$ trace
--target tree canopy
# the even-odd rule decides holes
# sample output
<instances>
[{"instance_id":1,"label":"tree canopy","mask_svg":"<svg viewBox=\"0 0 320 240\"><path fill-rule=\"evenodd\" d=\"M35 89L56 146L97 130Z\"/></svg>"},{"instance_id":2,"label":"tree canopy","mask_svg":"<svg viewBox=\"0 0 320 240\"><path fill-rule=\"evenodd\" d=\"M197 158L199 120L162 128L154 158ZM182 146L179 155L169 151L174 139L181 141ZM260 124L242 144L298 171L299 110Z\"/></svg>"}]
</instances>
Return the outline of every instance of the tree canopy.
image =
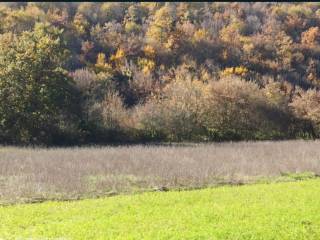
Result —
<instances>
[{"instance_id":1,"label":"tree canopy","mask_svg":"<svg viewBox=\"0 0 320 240\"><path fill-rule=\"evenodd\" d=\"M61 37L62 31L43 23L37 23L33 31L25 32L18 36L12 33L3 34L0 39L0 114L1 118L0 127L0 133L3 138L14 141L31 142L40 142L49 140L56 130L61 119L61 114L68 110L68 106L72 98L72 79L68 77L67 70L63 68L63 62L67 55L67 50L62 42Z\"/></svg>"},{"instance_id":2,"label":"tree canopy","mask_svg":"<svg viewBox=\"0 0 320 240\"><path fill-rule=\"evenodd\" d=\"M96 142L189 141L209 141L255 139L312 138L319 137L320 107L318 98L320 85L320 5L316 3L179 3L172 2L166 3L95 3L91 2L75 3L0 3L0 108L0 143L16 143L75 144Z\"/></svg>"}]
</instances>

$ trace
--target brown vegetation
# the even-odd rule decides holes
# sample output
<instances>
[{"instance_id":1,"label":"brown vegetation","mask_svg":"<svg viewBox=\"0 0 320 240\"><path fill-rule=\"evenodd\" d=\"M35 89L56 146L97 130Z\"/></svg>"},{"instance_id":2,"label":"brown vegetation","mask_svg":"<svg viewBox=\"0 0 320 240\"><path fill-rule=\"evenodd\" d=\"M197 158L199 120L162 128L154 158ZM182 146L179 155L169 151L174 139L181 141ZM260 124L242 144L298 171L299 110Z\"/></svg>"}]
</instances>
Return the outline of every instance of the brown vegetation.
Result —
<instances>
[{"instance_id":1,"label":"brown vegetation","mask_svg":"<svg viewBox=\"0 0 320 240\"><path fill-rule=\"evenodd\" d=\"M308 171L320 174L320 141L286 141L284 142L251 142L200 144L180 144L169 146L144 146L140 145L132 146L106 147L60 148L47 149L43 148L26 148L6 147L0 148L0 202L15 202L51 199L70 199L101 196L124 193L161 189L193 188L217 185L223 183L233 183L237 184L249 182L261 177L279 176L284 173L296 173Z\"/></svg>"}]
</instances>

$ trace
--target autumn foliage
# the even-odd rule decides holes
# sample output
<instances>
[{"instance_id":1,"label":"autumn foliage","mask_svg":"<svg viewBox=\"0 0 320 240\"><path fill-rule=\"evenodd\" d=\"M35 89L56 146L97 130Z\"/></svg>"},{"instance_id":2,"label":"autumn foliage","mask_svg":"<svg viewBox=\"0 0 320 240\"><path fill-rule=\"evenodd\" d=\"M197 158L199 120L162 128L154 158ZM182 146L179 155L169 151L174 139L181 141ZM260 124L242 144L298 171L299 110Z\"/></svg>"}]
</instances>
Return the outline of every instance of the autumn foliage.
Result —
<instances>
[{"instance_id":1,"label":"autumn foliage","mask_svg":"<svg viewBox=\"0 0 320 240\"><path fill-rule=\"evenodd\" d=\"M131 3L95 3L91 2L75 3L0 3L0 139L0 143L23 143L68 144L118 142L164 141L209 141L263 139L310 138L320 137L320 60L320 5L316 3Z\"/></svg>"}]
</instances>

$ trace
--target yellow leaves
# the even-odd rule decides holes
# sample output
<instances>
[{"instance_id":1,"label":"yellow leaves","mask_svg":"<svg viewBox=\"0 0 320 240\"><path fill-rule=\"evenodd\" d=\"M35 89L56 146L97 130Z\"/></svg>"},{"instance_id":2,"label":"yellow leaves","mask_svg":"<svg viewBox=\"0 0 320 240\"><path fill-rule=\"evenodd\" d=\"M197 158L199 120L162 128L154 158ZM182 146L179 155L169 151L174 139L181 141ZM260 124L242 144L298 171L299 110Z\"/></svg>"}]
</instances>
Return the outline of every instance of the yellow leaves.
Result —
<instances>
[{"instance_id":1,"label":"yellow leaves","mask_svg":"<svg viewBox=\"0 0 320 240\"><path fill-rule=\"evenodd\" d=\"M115 54L111 55L110 60L111 62L115 63L118 68L121 67L121 66L124 62L126 56L124 50L120 48L118 48Z\"/></svg>"},{"instance_id":2,"label":"yellow leaves","mask_svg":"<svg viewBox=\"0 0 320 240\"><path fill-rule=\"evenodd\" d=\"M120 48L119 48L116 53L117 54L112 55L110 58L111 61L118 61L124 58L125 57L125 53L124 50L123 50Z\"/></svg>"},{"instance_id":3,"label":"yellow leaves","mask_svg":"<svg viewBox=\"0 0 320 240\"><path fill-rule=\"evenodd\" d=\"M156 26L150 26L147 31L146 33L146 37L148 41L149 42L154 43L158 42L162 42L162 38L163 38L162 36L163 34L160 27Z\"/></svg>"},{"instance_id":4,"label":"yellow leaves","mask_svg":"<svg viewBox=\"0 0 320 240\"><path fill-rule=\"evenodd\" d=\"M220 35L219 33L221 40L234 45L238 45L240 42L241 36L241 32L244 27L244 23L239 21L234 21L225 27L221 30L220 31ZM245 40L243 37L242 40Z\"/></svg>"},{"instance_id":5,"label":"yellow leaves","mask_svg":"<svg viewBox=\"0 0 320 240\"><path fill-rule=\"evenodd\" d=\"M104 53L99 53L97 57L97 60L95 66L97 68L100 70L105 71L111 71L112 69L111 65L107 63L106 62L106 57Z\"/></svg>"},{"instance_id":6,"label":"yellow leaves","mask_svg":"<svg viewBox=\"0 0 320 240\"><path fill-rule=\"evenodd\" d=\"M139 66L142 70L144 74L148 74L154 70L156 65L154 61L144 58L139 58L138 60L138 64Z\"/></svg>"},{"instance_id":7,"label":"yellow leaves","mask_svg":"<svg viewBox=\"0 0 320 240\"><path fill-rule=\"evenodd\" d=\"M161 8L155 13L154 18L154 24L159 26L164 29L169 29L172 24L173 24L174 18L174 9L168 6L164 6Z\"/></svg>"},{"instance_id":8,"label":"yellow leaves","mask_svg":"<svg viewBox=\"0 0 320 240\"><path fill-rule=\"evenodd\" d=\"M156 53L154 48L152 46L148 45L146 46L145 46L143 50L145 55L148 57L153 58L154 58Z\"/></svg>"},{"instance_id":9,"label":"yellow leaves","mask_svg":"<svg viewBox=\"0 0 320 240\"><path fill-rule=\"evenodd\" d=\"M155 13L153 22L150 25L147 31L146 36L149 42L157 43L161 43L162 44L166 42L167 42L168 38L174 23L174 18L175 12L173 8L168 6L165 6L161 8Z\"/></svg>"},{"instance_id":10,"label":"yellow leaves","mask_svg":"<svg viewBox=\"0 0 320 240\"><path fill-rule=\"evenodd\" d=\"M199 29L196 31L195 32L193 37L196 42L203 40L207 37L207 31L204 29Z\"/></svg>"},{"instance_id":11,"label":"yellow leaves","mask_svg":"<svg viewBox=\"0 0 320 240\"><path fill-rule=\"evenodd\" d=\"M312 10L309 8L305 6L297 5L291 4L293 5L289 5L289 6L286 10L288 14L293 15L299 16L302 17L310 16L312 14Z\"/></svg>"},{"instance_id":12,"label":"yellow leaves","mask_svg":"<svg viewBox=\"0 0 320 240\"><path fill-rule=\"evenodd\" d=\"M222 73L223 76L227 76L233 74L234 72L234 68L232 67L228 68L225 68L223 72Z\"/></svg>"},{"instance_id":13,"label":"yellow leaves","mask_svg":"<svg viewBox=\"0 0 320 240\"><path fill-rule=\"evenodd\" d=\"M247 72L248 74L248 69L246 67L240 66L239 67L235 67L225 68L223 72L222 70L222 76L235 75L242 76L242 77L246 76Z\"/></svg>"},{"instance_id":14,"label":"yellow leaves","mask_svg":"<svg viewBox=\"0 0 320 240\"><path fill-rule=\"evenodd\" d=\"M243 43L244 44L250 44L251 42L251 38L247 36L241 36L240 34L239 38L239 42Z\"/></svg>"},{"instance_id":15,"label":"yellow leaves","mask_svg":"<svg viewBox=\"0 0 320 240\"><path fill-rule=\"evenodd\" d=\"M105 64L105 60L106 58L104 53L99 53L97 57L97 60L96 65L104 65Z\"/></svg>"},{"instance_id":16,"label":"yellow leaves","mask_svg":"<svg viewBox=\"0 0 320 240\"><path fill-rule=\"evenodd\" d=\"M141 26L135 23L136 22L129 21L125 23L125 31L129 33L133 32L134 33L139 33L137 32L141 31Z\"/></svg>"},{"instance_id":17,"label":"yellow leaves","mask_svg":"<svg viewBox=\"0 0 320 240\"><path fill-rule=\"evenodd\" d=\"M234 73L237 75L245 76L247 74L248 70L247 68L241 66L239 67L235 67L234 69Z\"/></svg>"}]
</instances>

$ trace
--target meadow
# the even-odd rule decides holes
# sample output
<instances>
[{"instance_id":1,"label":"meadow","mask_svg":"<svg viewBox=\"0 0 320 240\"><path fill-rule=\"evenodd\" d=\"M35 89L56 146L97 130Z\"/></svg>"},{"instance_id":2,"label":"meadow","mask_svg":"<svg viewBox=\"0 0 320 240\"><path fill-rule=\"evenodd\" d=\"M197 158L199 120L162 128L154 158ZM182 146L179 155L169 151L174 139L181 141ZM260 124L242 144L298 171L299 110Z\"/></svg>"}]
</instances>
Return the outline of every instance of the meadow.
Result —
<instances>
[{"instance_id":1,"label":"meadow","mask_svg":"<svg viewBox=\"0 0 320 240\"><path fill-rule=\"evenodd\" d=\"M64 239L233 239L243 240L256 239L272 240L281 239L320 239L320 193L319 189L320 159L320 141L301 141L234 142L202 144L191 143L118 146L101 146L62 148L0 147L0 239Z\"/></svg>"},{"instance_id":2,"label":"meadow","mask_svg":"<svg viewBox=\"0 0 320 240\"><path fill-rule=\"evenodd\" d=\"M320 239L320 177L320 3L286 3L232 2L228 3L144 2L3 2L0 8L0 240L99 239L217 239L241 240Z\"/></svg>"},{"instance_id":3,"label":"meadow","mask_svg":"<svg viewBox=\"0 0 320 240\"><path fill-rule=\"evenodd\" d=\"M101 199L95 199L67 202L48 202L36 204L20 204L12 206L0 207L0 239L131 239L197 239L268 240L283 240L320 239L320 202L319 179L305 181L237 186L226 186L189 191L156 192L124 196L117 196Z\"/></svg>"},{"instance_id":4,"label":"meadow","mask_svg":"<svg viewBox=\"0 0 320 240\"><path fill-rule=\"evenodd\" d=\"M278 142L267 141L263 142L240 142L201 144L183 143L185 144L150 145L78 147L72 148L36 148L0 147L0 205L30 202L40 202L48 200L70 200L101 197L122 194L129 194L150 191L160 191L204 188L228 184L235 185L258 182L283 181L289 181L314 177L320 173L320 141L284 141Z\"/></svg>"}]
</instances>

